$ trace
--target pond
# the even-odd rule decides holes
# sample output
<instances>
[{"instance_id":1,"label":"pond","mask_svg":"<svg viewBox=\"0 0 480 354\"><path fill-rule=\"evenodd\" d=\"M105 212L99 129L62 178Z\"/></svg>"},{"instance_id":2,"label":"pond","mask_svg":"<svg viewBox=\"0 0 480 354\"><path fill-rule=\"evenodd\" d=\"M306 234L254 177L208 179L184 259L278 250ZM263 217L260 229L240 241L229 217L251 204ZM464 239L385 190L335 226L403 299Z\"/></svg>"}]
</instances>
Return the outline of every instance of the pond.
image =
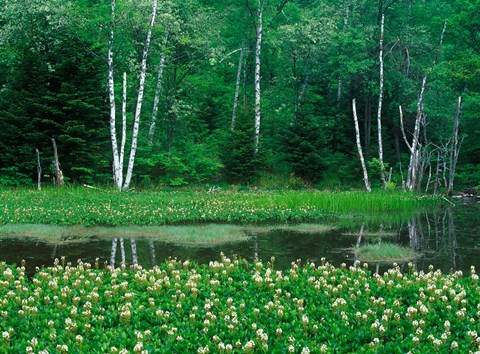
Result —
<instances>
[{"instance_id":1,"label":"pond","mask_svg":"<svg viewBox=\"0 0 480 354\"><path fill-rule=\"evenodd\" d=\"M317 225L303 225L295 227L236 227L241 233L241 237L229 239L223 242L209 239L198 242L193 239L160 238L150 236L129 238L94 235L78 237L72 233L54 240L41 237L0 235L0 261L18 264L25 259L28 273L32 273L36 267L52 265L55 258L64 257L66 262L74 263L79 259L93 263L97 257L100 263L118 266L123 262L128 265L137 263L145 267L151 267L171 257L183 260L189 259L201 263L219 259L221 252L230 257L234 255L251 260L258 258L268 262L274 256L276 268L284 269L297 259L319 262L323 258L337 266L343 263L350 265L357 260L368 262L371 270L382 270L396 262L405 267L408 262L413 262L418 270L427 270L429 265L446 272L453 270L469 271L471 264L480 269L480 203L465 205L459 205L445 209L426 212L411 216L402 221L388 222L366 221L361 218L345 221L341 221L332 227L321 227ZM410 252L410 256L398 256L397 253L389 254L383 259L360 252L365 245L377 250L384 245L402 246L401 249Z\"/></svg>"}]
</instances>

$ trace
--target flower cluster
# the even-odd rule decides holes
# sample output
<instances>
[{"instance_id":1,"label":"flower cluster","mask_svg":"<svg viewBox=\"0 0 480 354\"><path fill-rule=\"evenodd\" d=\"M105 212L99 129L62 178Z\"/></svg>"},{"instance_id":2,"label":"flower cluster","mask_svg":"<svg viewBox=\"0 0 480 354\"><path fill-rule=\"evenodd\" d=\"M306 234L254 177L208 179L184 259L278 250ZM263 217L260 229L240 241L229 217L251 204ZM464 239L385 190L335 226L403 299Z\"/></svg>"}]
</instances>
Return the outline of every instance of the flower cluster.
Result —
<instances>
[{"instance_id":1,"label":"flower cluster","mask_svg":"<svg viewBox=\"0 0 480 354\"><path fill-rule=\"evenodd\" d=\"M323 260L321 264L294 262L288 270L276 270L273 265L222 256L221 260L205 265L170 260L151 269L133 268L102 269L80 261L75 266L57 261L52 267L39 270L30 280L25 273L25 268L0 264L0 333L0 353L30 352L41 353L91 352L96 351L115 353L150 353L161 348L170 352L224 353L237 352L284 352L301 353L322 352L444 352L473 353L480 350L480 290L474 268L468 277L461 273L443 274L439 271L401 273L397 266L380 275L371 275L367 265L335 267Z\"/></svg>"}]
</instances>

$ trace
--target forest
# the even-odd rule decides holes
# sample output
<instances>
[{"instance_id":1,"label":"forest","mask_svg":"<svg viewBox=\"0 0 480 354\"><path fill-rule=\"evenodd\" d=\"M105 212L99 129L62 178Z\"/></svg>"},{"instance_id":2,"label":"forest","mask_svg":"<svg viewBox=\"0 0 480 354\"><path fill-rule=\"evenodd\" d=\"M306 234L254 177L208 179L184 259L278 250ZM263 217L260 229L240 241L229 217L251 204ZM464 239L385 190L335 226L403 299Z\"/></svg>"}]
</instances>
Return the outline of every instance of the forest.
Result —
<instances>
[{"instance_id":1,"label":"forest","mask_svg":"<svg viewBox=\"0 0 480 354\"><path fill-rule=\"evenodd\" d=\"M455 190L480 188L480 0L220 0L108 0L0 0L0 187L34 186L40 177L45 185L63 181L74 184L109 185L122 189L141 187L236 184L269 187L312 187L334 189L379 187L436 193L450 193Z\"/></svg>"}]
</instances>

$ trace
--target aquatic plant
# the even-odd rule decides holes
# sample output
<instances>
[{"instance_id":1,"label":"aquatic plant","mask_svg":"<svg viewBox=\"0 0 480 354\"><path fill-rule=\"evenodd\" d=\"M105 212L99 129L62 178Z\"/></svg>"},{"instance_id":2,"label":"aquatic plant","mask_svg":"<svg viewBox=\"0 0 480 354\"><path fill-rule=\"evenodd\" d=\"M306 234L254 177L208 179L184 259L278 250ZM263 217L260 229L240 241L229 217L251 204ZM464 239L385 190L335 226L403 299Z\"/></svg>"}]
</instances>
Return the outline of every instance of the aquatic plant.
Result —
<instances>
[{"instance_id":1,"label":"aquatic plant","mask_svg":"<svg viewBox=\"0 0 480 354\"><path fill-rule=\"evenodd\" d=\"M0 224L42 224L100 226L186 224L191 223L281 223L318 222L330 217L346 214L372 214L383 215L387 212L397 214L415 211L422 207L435 203L435 199L419 197L409 193L385 193L345 192L297 191L274 192L266 191L223 191L212 193L201 191L136 192L124 193L75 188L49 189L41 191L23 190L0 190Z\"/></svg>"},{"instance_id":2,"label":"aquatic plant","mask_svg":"<svg viewBox=\"0 0 480 354\"><path fill-rule=\"evenodd\" d=\"M352 250L358 257L359 261L372 262L405 262L413 259L419 256L412 248L388 242L383 242L379 243L371 244L366 244Z\"/></svg>"},{"instance_id":3,"label":"aquatic plant","mask_svg":"<svg viewBox=\"0 0 480 354\"><path fill-rule=\"evenodd\" d=\"M39 269L31 279L26 276L24 267L0 264L0 333L0 352L5 353L33 352L40 353L93 352L114 353L185 352L194 353L225 352L294 352L298 353L369 352L429 352L462 353L475 352L480 349L480 292L474 267L468 276L458 272L443 275L441 271L416 272L413 268L403 274L397 266L380 275L372 274L366 265L336 267L322 261L321 265L293 263L287 271L276 270L273 262L266 264L222 257L221 261L213 261L206 265L197 265L187 261L170 260L152 269L134 268L111 268L79 261L75 266L57 260L52 267Z\"/></svg>"}]
</instances>

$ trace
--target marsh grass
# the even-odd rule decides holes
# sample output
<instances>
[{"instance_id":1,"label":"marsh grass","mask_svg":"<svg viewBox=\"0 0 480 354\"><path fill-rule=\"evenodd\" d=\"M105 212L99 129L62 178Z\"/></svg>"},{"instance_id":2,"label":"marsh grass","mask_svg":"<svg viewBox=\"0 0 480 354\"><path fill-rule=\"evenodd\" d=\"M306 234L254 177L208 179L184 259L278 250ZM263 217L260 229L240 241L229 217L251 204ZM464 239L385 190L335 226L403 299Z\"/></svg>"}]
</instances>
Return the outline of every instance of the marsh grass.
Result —
<instances>
[{"instance_id":1,"label":"marsh grass","mask_svg":"<svg viewBox=\"0 0 480 354\"><path fill-rule=\"evenodd\" d=\"M212 193L204 191L179 190L171 191L147 191L122 193L112 190L94 190L83 188L63 188L38 191L30 190L0 190L0 224L45 224L94 226L165 225L203 223L235 223L239 224L254 223L283 223L322 222L347 215L357 215L383 218L387 214L397 215L411 213L427 206L435 204L436 199L419 197L410 193L362 192L327 192L314 190L294 191L223 191Z\"/></svg>"},{"instance_id":2,"label":"marsh grass","mask_svg":"<svg viewBox=\"0 0 480 354\"><path fill-rule=\"evenodd\" d=\"M288 225L268 225L252 227L247 227L243 229L249 234L256 233L268 233L276 231L281 231L292 232L300 234L322 234L330 232L337 228L331 225L321 224L316 224L300 223L302 224Z\"/></svg>"},{"instance_id":3,"label":"marsh grass","mask_svg":"<svg viewBox=\"0 0 480 354\"><path fill-rule=\"evenodd\" d=\"M404 262L412 260L419 256L412 248L401 246L397 244L385 242L375 244L369 244L358 247L353 249L353 253L357 255L359 260L363 262Z\"/></svg>"}]
</instances>

